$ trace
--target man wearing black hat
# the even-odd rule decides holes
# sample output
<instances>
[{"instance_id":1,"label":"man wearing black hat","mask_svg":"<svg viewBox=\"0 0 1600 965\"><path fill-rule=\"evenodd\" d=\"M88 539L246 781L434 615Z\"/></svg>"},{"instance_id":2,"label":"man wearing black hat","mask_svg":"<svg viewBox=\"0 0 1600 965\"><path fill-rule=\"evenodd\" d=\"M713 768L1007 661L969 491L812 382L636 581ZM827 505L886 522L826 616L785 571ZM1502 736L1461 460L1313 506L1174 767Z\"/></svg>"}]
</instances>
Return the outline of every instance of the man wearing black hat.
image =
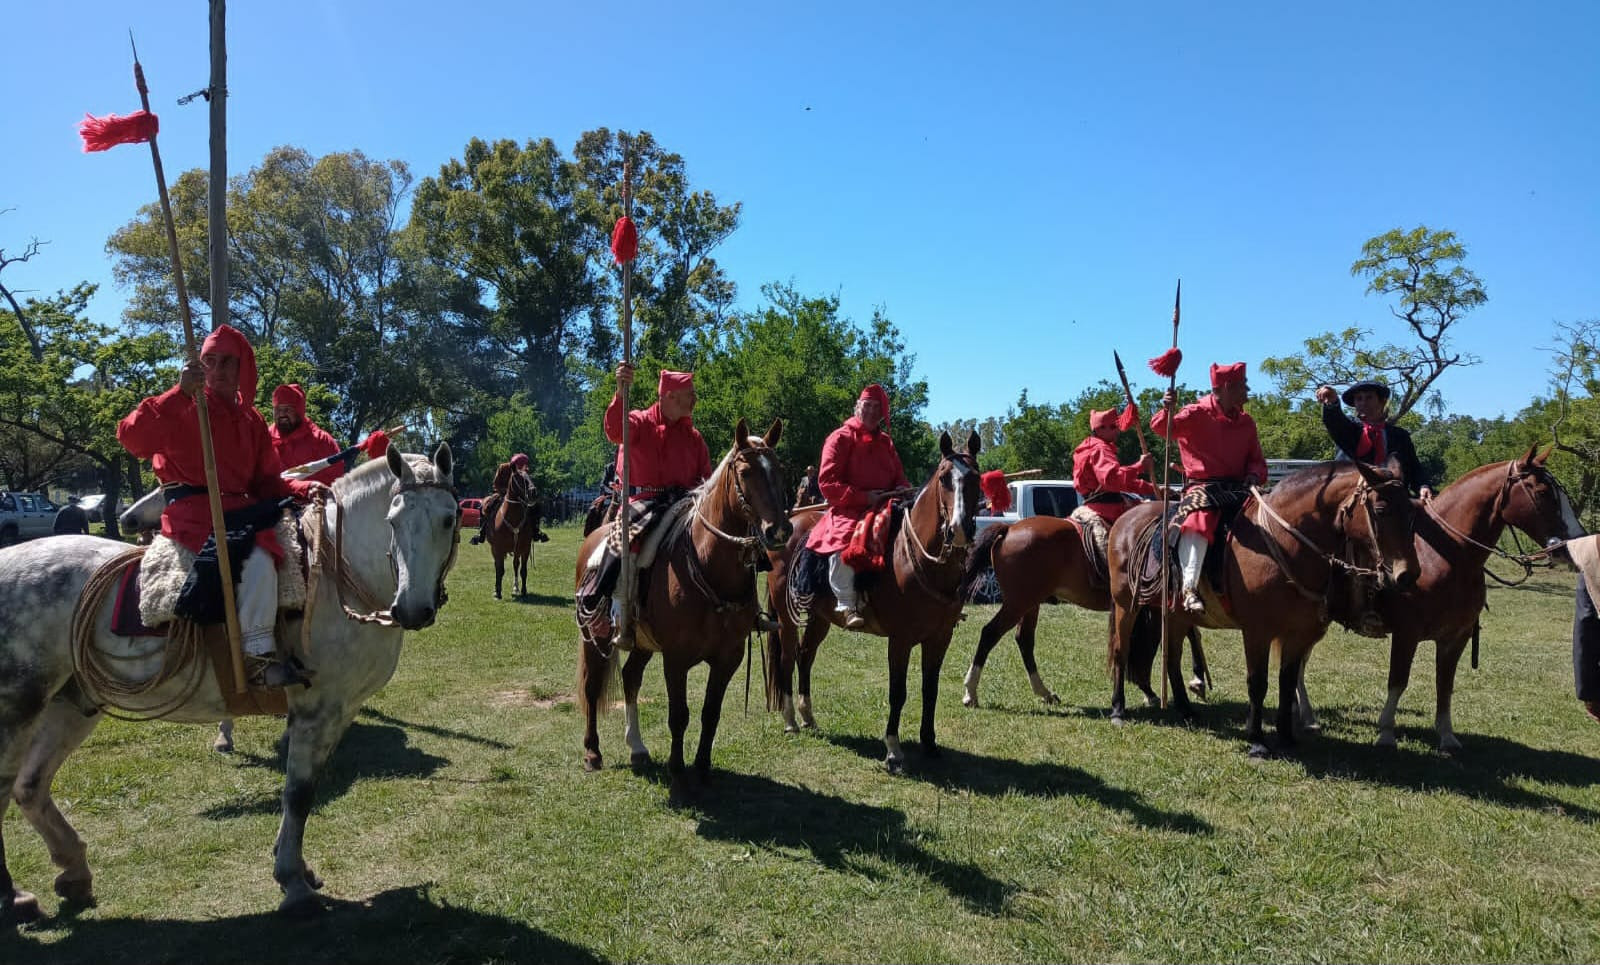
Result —
<instances>
[{"instance_id":1,"label":"man wearing black hat","mask_svg":"<svg viewBox=\"0 0 1600 965\"><path fill-rule=\"evenodd\" d=\"M1387 420L1387 411L1390 389L1384 384L1373 381L1362 381L1349 386L1342 395L1343 402L1355 411L1357 419L1349 419L1338 406L1339 397L1331 386L1323 385L1316 390L1316 398L1321 405L1324 426L1339 450L1338 459L1358 458L1367 463L1382 465L1391 455L1397 459L1406 483L1413 493L1427 500L1433 496L1431 482L1420 462L1408 431Z\"/></svg>"}]
</instances>

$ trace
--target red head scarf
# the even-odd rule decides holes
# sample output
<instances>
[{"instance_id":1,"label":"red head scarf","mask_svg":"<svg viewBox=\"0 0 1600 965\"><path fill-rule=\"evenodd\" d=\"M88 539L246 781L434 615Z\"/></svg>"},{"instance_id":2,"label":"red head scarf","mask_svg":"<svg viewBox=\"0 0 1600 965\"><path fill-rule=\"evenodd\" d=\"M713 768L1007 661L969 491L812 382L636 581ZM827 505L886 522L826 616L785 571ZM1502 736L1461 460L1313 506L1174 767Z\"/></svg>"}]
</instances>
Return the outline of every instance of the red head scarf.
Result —
<instances>
[{"instance_id":1,"label":"red head scarf","mask_svg":"<svg viewBox=\"0 0 1600 965\"><path fill-rule=\"evenodd\" d=\"M664 369L660 371L658 385L658 396L674 391L693 389L693 374L688 372L681 372Z\"/></svg>"},{"instance_id":2,"label":"red head scarf","mask_svg":"<svg viewBox=\"0 0 1600 965\"><path fill-rule=\"evenodd\" d=\"M1092 432L1098 432L1103 429L1117 427L1118 423L1116 409L1112 408L1107 410L1090 410L1089 425Z\"/></svg>"},{"instance_id":3,"label":"red head scarf","mask_svg":"<svg viewBox=\"0 0 1600 965\"><path fill-rule=\"evenodd\" d=\"M886 391L880 384L874 383L866 386L859 395L858 401L873 400L878 401L881 411L883 424L888 424L890 414L889 401Z\"/></svg>"},{"instance_id":4,"label":"red head scarf","mask_svg":"<svg viewBox=\"0 0 1600 965\"><path fill-rule=\"evenodd\" d=\"M273 406L284 405L292 407L301 419L304 419L306 410L306 396L299 383L280 384L274 391L272 397Z\"/></svg>"},{"instance_id":5,"label":"red head scarf","mask_svg":"<svg viewBox=\"0 0 1600 965\"><path fill-rule=\"evenodd\" d=\"M1242 361L1226 365L1220 365L1213 363L1210 367L1210 376L1213 389L1219 388L1223 385L1238 382L1244 382L1246 378L1246 364Z\"/></svg>"},{"instance_id":6,"label":"red head scarf","mask_svg":"<svg viewBox=\"0 0 1600 965\"><path fill-rule=\"evenodd\" d=\"M511 458L510 463L515 469L525 469L529 464L529 457L523 453L517 453Z\"/></svg>"},{"instance_id":7,"label":"red head scarf","mask_svg":"<svg viewBox=\"0 0 1600 965\"><path fill-rule=\"evenodd\" d=\"M237 357L239 361L239 397L245 405L255 405L258 377L254 352L248 340L241 331L225 324L219 326L205 338L200 354L202 358L212 354Z\"/></svg>"}]
</instances>

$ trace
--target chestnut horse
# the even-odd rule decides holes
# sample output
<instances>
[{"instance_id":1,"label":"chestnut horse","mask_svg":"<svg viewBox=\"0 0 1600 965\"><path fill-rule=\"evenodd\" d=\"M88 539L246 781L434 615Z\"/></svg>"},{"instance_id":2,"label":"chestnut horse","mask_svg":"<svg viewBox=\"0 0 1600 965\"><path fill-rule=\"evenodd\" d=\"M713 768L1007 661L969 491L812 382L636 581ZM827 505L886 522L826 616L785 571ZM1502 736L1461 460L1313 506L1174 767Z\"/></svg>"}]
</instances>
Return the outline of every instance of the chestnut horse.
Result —
<instances>
[{"instance_id":1,"label":"chestnut horse","mask_svg":"<svg viewBox=\"0 0 1600 965\"><path fill-rule=\"evenodd\" d=\"M488 530L488 542L494 558L495 572L495 599L501 599L506 556L511 557L514 596L524 596L528 591L527 570L534 540L546 540L539 527L541 511L532 478L526 472L513 472L505 494L498 504Z\"/></svg>"},{"instance_id":2,"label":"chestnut horse","mask_svg":"<svg viewBox=\"0 0 1600 965\"><path fill-rule=\"evenodd\" d=\"M1109 585L1100 581L1084 548L1082 532L1075 520L1036 515L1016 522L991 525L981 533L968 560L963 597L987 568L992 566L1002 597L999 609L981 631L978 645L964 682L963 705L978 707L978 687L988 657L1007 631L1017 627L1015 638L1033 691L1046 705L1060 704L1060 699L1042 680L1035 657L1035 633L1042 604L1067 602L1092 611L1110 612L1112 604ZM1198 696L1204 696L1210 678L1198 629L1191 629L1188 637L1196 675L1187 686ZM1151 704L1159 701L1150 685L1149 661L1137 661L1130 665L1135 681Z\"/></svg>"},{"instance_id":3,"label":"chestnut horse","mask_svg":"<svg viewBox=\"0 0 1600 965\"><path fill-rule=\"evenodd\" d=\"M711 753L727 685L744 657L746 636L755 628L760 610L754 567L760 549L782 546L792 532L785 508L785 492L775 448L782 433L782 420L775 420L765 437L751 437L744 418L736 426L734 445L708 479L690 495L693 502L681 529L665 537L648 572L639 575L636 645L621 667L626 713L625 736L634 766L646 765L651 757L639 734L637 701L644 670L655 651L661 652L667 690L671 751L668 765L675 800L687 792L683 746L688 719L687 678L690 668L704 661L709 667L695 767L702 782L709 782ZM596 716L606 700L614 653L585 638L579 649L579 702L584 718L584 767L594 771L602 766ZM582 583L587 562L616 526L608 522L585 538L578 559L575 586Z\"/></svg>"},{"instance_id":4,"label":"chestnut horse","mask_svg":"<svg viewBox=\"0 0 1600 965\"><path fill-rule=\"evenodd\" d=\"M890 707L885 736L887 769L897 773L905 763L898 735L900 718L907 694L907 672L912 648L922 645L922 694L921 747L926 757L938 756L934 722L940 669L965 600L959 590L976 527L975 517L981 502L977 457L982 444L975 432L969 436L965 453L955 451L948 433L940 434L941 461L900 520L892 542L892 562L869 591L868 632L888 637ZM790 566L822 514L815 510L794 515L794 534L784 551L770 553L774 568L768 579L769 601L781 628L768 634L768 704L782 710L789 733L797 730L792 674L799 663L798 709L805 728L815 728L811 700L810 671L818 649L833 623L839 623L833 594L823 582L804 611L790 593ZM805 618L803 639L800 619Z\"/></svg>"},{"instance_id":5,"label":"chestnut horse","mask_svg":"<svg viewBox=\"0 0 1600 965\"><path fill-rule=\"evenodd\" d=\"M1181 715L1193 714L1179 677L1179 643L1192 625L1243 631L1249 701L1246 735L1251 756L1267 755L1263 724L1270 655L1275 648L1280 656L1278 735L1284 750L1293 750L1295 699L1304 660L1330 624L1328 601L1338 591L1338 571L1403 587L1415 582L1419 570L1412 534L1413 504L1396 467L1374 468L1359 462L1336 462L1311 466L1284 479L1264 500L1253 499L1240 510L1221 550L1221 601L1203 577L1199 589L1208 606L1204 615L1173 609L1167 619L1168 674ZM1135 581L1148 545L1141 539L1161 514L1160 504L1150 503L1126 512L1111 530L1110 560L1114 606L1109 657L1113 680L1112 720L1121 724L1125 714L1124 680L1135 633L1159 626L1159 607L1137 604Z\"/></svg>"},{"instance_id":6,"label":"chestnut horse","mask_svg":"<svg viewBox=\"0 0 1600 965\"><path fill-rule=\"evenodd\" d=\"M1571 539L1585 534L1565 490L1544 465L1549 452L1536 456L1536 446L1520 459L1495 463L1470 471L1444 489L1415 518L1415 543L1420 572L1416 585L1407 591L1380 595L1377 606L1392 634L1387 701L1378 721L1377 745L1395 747L1395 714L1407 684L1418 644L1426 639L1436 642L1436 724L1441 754L1461 749L1452 727L1451 703L1458 662L1476 627L1486 599L1484 566L1507 525L1520 530L1541 544L1552 539ZM1308 714L1310 705L1302 683L1299 696Z\"/></svg>"}]
</instances>

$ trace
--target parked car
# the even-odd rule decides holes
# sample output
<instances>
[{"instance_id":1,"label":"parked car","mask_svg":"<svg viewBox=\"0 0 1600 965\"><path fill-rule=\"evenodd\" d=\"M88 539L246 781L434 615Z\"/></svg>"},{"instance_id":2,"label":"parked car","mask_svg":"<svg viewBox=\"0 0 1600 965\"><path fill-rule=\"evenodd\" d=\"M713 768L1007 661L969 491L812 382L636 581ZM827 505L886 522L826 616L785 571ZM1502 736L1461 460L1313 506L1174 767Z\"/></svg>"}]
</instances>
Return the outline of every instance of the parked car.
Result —
<instances>
[{"instance_id":1,"label":"parked car","mask_svg":"<svg viewBox=\"0 0 1600 965\"><path fill-rule=\"evenodd\" d=\"M42 495L33 493L0 492L0 546L10 545L28 539L51 535L57 507Z\"/></svg>"},{"instance_id":2,"label":"parked car","mask_svg":"<svg viewBox=\"0 0 1600 965\"><path fill-rule=\"evenodd\" d=\"M103 506L105 499L105 493L96 493L80 497L78 505L85 513L89 521L93 523L103 522Z\"/></svg>"},{"instance_id":3,"label":"parked car","mask_svg":"<svg viewBox=\"0 0 1600 965\"><path fill-rule=\"evenodd\" d=\"M475 528L480 525L482 505L483 500L478 498L461 499L459 504L461 512L460 526L464 528Z\"/></svg>"}]
</instances>

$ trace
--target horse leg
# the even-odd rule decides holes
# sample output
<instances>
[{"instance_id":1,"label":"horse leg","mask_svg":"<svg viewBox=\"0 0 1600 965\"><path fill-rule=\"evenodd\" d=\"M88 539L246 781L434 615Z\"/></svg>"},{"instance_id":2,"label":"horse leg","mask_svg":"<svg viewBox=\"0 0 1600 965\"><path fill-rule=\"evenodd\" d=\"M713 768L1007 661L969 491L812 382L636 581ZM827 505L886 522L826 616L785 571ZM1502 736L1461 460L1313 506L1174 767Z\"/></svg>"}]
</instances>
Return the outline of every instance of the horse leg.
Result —
<instances>
[{"instance_id":1,"label":"horse leg","mask_svg":"<svg viewBox=\"0 0 1600 965\"><path fill-rule=\"evenodd\" d=\"M6 860L3 830L3 821L10 804L11 795L22 746L30 728L30 721L17 724L0 724L0 928L35 921L40 915L37 899L33 894L16 888Z\"/></svg>"},{"instance_id":2,"label":"horse leg","mask_svg":"<svg viewBox=\"0 0 1600 965\"><path fill-rule=\"evenodd\" d=\"M1302 667L1306 654L1282 644L1280 658L1279 693L1276 725L1279 741L1286 753L1293 753L1298 743L1295 727L1297 718L1296 691L1301 679Z\"/></svg>"},{"instance_id":3,"label":"horse leg","mask_svg":"<svg viewBox=\"0 0 1600 965\"><path fill-rule=\"evenodd\" d=\"M1246 739L1249 745L1248 755L1259 758L1266 757L1270 754L1265 742L1264 725L1264 702L1267 689L1272 640L1269 635L1248 632L1244 633L1244 642L1248 704L1246 727Z\"/></svg>"},{"instance_id":4,"label":"horse leg","mask_svg":"<svg viewBox=\"0 0 1600 965\"><path fill-rule=\"evenodd\" d=\"M1398 705L1408 683L1418 641L1395 632L1391 639L1391 649L1388 679L1388 697L1378 722L1378 735L1375 742L1377 746L1396 747L1395 723Z\"/></svg>"},{"instance_id":5,"label":"horse leg","mask_svg":"<svg viewBox=\"0 0 1600 965\"><path fill-rule=\"evenodd\" d=\"M798 695L796 699L796 706L802 728L815 730L817 726L813 711L813 703L811 689L811 670L822 641L826 636L830 625L825 618L813 618L807 625L806 632L802 641L798 658Z\"/></svg>"},{"instance_id":6,"label":"horse leg","mask_svg":"<svg viewBox=\"0 0 1600 965\"><path fill-rule=\"evenodd\" d=\"M1199 628L1191 627L1187 635L1190 646L1194 675L1188 684L1188 690L1201 700L1205 699L1208 691L1211 687L1211 679Z\"/></svg>"},{"instance_id":7,"label":"horse leg","mask_svg":"<svg viewBox=\"0 0 1600 965\"><path fill-rule=\"evenodd\" d=\"M1012 601L1003 601L996 615L982 627L979 641L964 681L963 705L969 707L979 707L978 689L985 664L992 650L1010 629L1018 624L1021 617ZM1021 643L1019 634L1019 648Z\"/></svg>"},{"instance_id":8,"label":"horse leg","mask_svg":"<svg viewBox=\"0 0 1600 965\"><path fill-rule=\"evenodd\" d=\"M1119 726L1124 725L1126 716L1125 686L1131 643L1132 627L1136 617L1135 613L1125 610L1119 605L1114 604L1109 616L1108 651L1108 662L1113 688L1110 719L1113 724Z\"/></svg>"},{"instance_id":9,"label":"horse leg","mask_svg":"<svg viewBox=\"0 0 1600 965\"><path fill-rule=\"evenodd\" d=\"M736 647L731 649L731 654L710 665L701 718L701 731L694 764L698 776L702 784L710 783L711 773L711 752L720 720L725 693L729 683L743 658L742 650Z\"/></svg>"},{"instance_id":10,"label":"horse leg","mask_svg":"<svg viewBox=\"0 0 1600 965\"><path fill-rule=\"evenodd\" d=\"M1295 703L1301 728L1308 732L1320 732L1321 727L1311 703L1305 681L1306 670L1309 662L1309 654L1300 663Z\"/></svg>"},{"instance_id":11,"label":"horse leg","mask_svg":"<svg viewBox=\"0 0 1600 965\"><path fill-rule=\"evenodd\" d=\"M1035 657L1035 633L1039 617L1039 608L1036 607L1024 615L1015 637L1033 693L1046 705L1059 705L1061 701L1058 695L1045 684L1040 676Z\"/></svg>"},{"instance_id":12,"label":"horse leg","mask_svg":"<svg viewBox=\"0 0 1600 965\"><path fill-rule=\"evenodd\" d=\"M899 728L900 718L907 695L907 675L911 645L900 638L890 637L888 644L889 686L889 713L885 734L886 755L885 764L890 773L897 774L903 770L904 757L899 738Z\"/></svg>"},{"instance_id":13,"label":"horse leg","mask_svg":"<svg viewBox=\"0 0 1600 965\"><path fill-rule=\"evenodd\" d=\"M596 771L601 769L603 761L597 729L597 718L605 700L611 673L611 660L601 656L592 644L580 640L579 670L580 708L584 717L584 733L582 744L584 749L583 764L585 770Z\"/></svg>"},{"instance_id":14,"label":"horse leg","mask_svg":"<svg viewBox=\"0 0 1600 965\"><path fill-rule=\"evenodd\" d=\"M671 741L668 769L671 779L670 799L675 802L684 802L689 790L685 777L684 739L689 720L689 711L687 701L687 675L691 664L686 660L663 654L665 680L668 698L668 718Z\"/></svg>"},{"instance_id":15,"label":"horse leg","mask_svg":"<svg viewBox=\"0 0 1600 965\"><path fill-rule=\"evenodd\" d=\"M1182 663L1183 647L1186 631L1180 631L1175 627L1168 630L1165 664L1164 668L1170 692L1170 704L1181 720L1190 721L1196 716L1183 677Z\"/></svg>"},{"instance_id":16,"label":"horse leg","mask_svg":"<svg viewBox=\"0 0 1600 965\"><path fill-rule=\"evenodd\" d=\"M795 719L793 678L799 637L798 628L788 620L784 609L780 605L778 609L780 625L777 631L768 631L766 643L768 659L767 664L769 709L776 708L783 714L785 733L798 733L799 727Z\"/></svg>"},{"instance_id":17,"label":"horse leg","mask_svg":"<svg viewBox=\"0 0 1600 965\"><path fill-rule=\"evenodd\" d=\"M234 750L233 734L234 722L232 718L225 718L218 722L218 731L212 746L213 750L222 754L231 754Z\"/></svg>"},{"instance_id":18,"label":"horse leg","mask_svg":"<svg viewBox=\"0 0 1600 965\"><path fill-rule=\"evenodd\" d=\"M50 791L54 778L65 759L80 746L102 718L102 714L85 715L74 701L57 699L48 704L32 737L12 787L12 792L22 813L44 840L53 863L61 870L54 882L54 891L67 902L82 905L92 903L92 876L86 860L86 849L81 838L59 810Z\"/></svg>"},{"instance_id":19,"label":"horse leg","mask_svg":"<svg viewBox=\"0 0 1600 965\"><path fill-rule=\"evenodd\" d=\"M283 816L275 846L274 878L285 893L278 910L285 915L300 917L323 910L315 895L322 882L305 864L303 850L305 824L315 798L315 784L319 772L353 718L354 710L327 704L295 707L288 724L289 744L285 762L285 786L283 796Z\"/></svg>"},{"instance_id":20,"label":"horse leg","mask_svg":"<svg viewBox=\"0 0 1600 965\"><path fill-rule=\"evenodd\" d=\"M528 549L524 548L518 555L515 561L516 577L516 596L520 598L526 596L528 592L528 578L527 574L529 554Z\"/></svg>"},{"instance_id":21,"label":"horse leg","mask_svg":"<svg viewBox=\"0 0 1600 965\"><path fill-rule=\"evenodd\" d=\"M638 696L642 683L644 671L652 656L650 652L637 649L632 651L624 662L621 672L624 690L625 706L625 740L630 750L630 767L639 768L649 765L651 759L647 746L643 743L638 716Z\"/></svg>"},{"instance_id":22,"label":"horse leg","mask_svg":"<svg viewBox=\"0 0 1600 965\"><path fill-rule=\"evenodd\" d=\"M1461 750L1462 744L1453 732L1451 709L1454 683L1460 658L1468 641L1468 637L1455 641L1440 641L1436 646L1436 726L1439 739L1439 753L1448 755Z\"/></svg>"},{"instance_id":23,"label":"horse leg","mask_svg":"<svg viewBox=\"0 0 1600 965\"><path fill-rule=\"evenodd\" d=\"M950 642L950 636L947 632L943 637L925 641L922 645L922 716L920 732L921 747L924 756L932 758L942 756L936 741L935 726L935 712L938 699L940 671Z\"/></svg>"},{"instance_id":24,"label":"horse leg","mask_svg":"<svg viewBox=\"0 0 1600 965\"><path fill-rule=\"evenodd\" d=\"M494 556L495 585L494 598L498 600L502 598L502 584L504 572L504 556L498 549L494 549Z\"/></svg>"}]
</instances>

